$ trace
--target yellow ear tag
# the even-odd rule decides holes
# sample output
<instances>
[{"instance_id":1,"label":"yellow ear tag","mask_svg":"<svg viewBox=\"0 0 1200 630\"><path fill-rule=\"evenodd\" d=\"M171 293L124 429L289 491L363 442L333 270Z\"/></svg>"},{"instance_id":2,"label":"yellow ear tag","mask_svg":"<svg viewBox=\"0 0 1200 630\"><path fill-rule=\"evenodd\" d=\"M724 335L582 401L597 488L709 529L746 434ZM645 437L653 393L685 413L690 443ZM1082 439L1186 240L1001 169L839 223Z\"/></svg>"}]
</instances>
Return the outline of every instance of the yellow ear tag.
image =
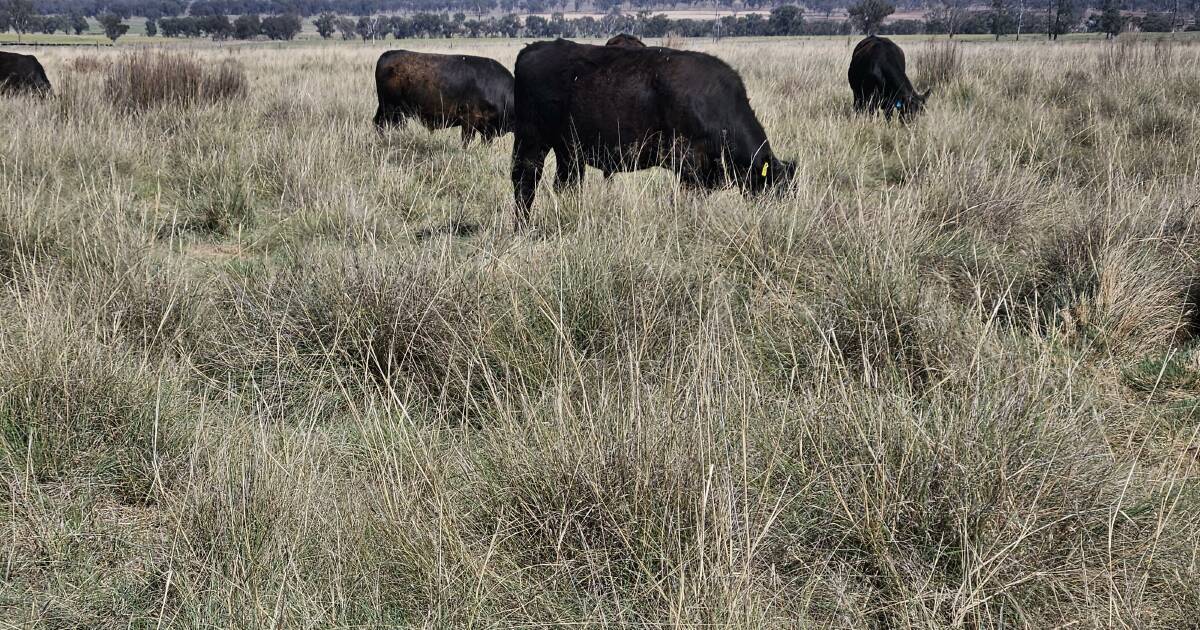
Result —
<instances>
[{"instance_id":1,"label":"yellow ear tag","mask_svg":"<svg viewBox=\"0 0 1200 630\"><path fill-rule=\"evenodd\" d=\"M765 162L764 163L762 168L761 175L762 177L766 177L767 175L769 163Z\"/></svg>"}]
</instances>

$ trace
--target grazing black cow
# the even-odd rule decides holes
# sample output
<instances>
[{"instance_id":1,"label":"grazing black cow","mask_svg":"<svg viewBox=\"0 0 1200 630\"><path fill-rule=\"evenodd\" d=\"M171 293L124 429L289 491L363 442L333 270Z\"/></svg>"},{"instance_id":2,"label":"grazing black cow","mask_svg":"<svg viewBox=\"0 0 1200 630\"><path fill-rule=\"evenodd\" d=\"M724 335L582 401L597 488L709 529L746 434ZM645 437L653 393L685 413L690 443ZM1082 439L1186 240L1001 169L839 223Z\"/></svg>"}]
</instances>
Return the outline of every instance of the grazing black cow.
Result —
<instances>
[{"instance_id":1,"label":"grazing black cow","mask_svg":"<svg viewBox=\"0 0 1200 630\"><path fill-rule=\"evenodd\" d=\"M34 56L4 52L0 52L0 94L9 94L28 93L41 95L51 92L51 85L41 65Z\"/></svg>"},{"instance_id":2,"label":"grazing black cow","mask_svg":"<svg viewBox=\"0 0 1200 630\"><path fill-rule=\"evenodd\" d=\"M605 45L610 46L632 48L644 48L645 44L637 37L625 33L621 33L614 36L607 41Z\"/></svg>"},{"instance_id":3,"label":"grazing black cow","mask_svg":"<svg viewBox=\"0 0 1200 630\"><path fill-rule=\"evenodd\" d=\"M460 126L464 145L478 133L489 141L510 131L513 106L513 76L504 66L492 59L462 55L446 55L395 50L384 53L378 60L375 74L379 105L373 121L381 131L387 126L397 124L410 117L419 119L427 128L436 129Z\"/></svg>"},{"instance_id":4,"label":"grazing black cow","mask_svg":"<svg viewBox=\"0 0 1200 630\"><path fill-rule=\"evenodd\" d=\"M871 35L856 44L848 71L848 79L854 94L854 107L859 113L883 109L886 118L890 119L894 112L898 112L902 120L907 120L921 112L930 91L920 94L914 88L906 74L904 52L889 39Z\"/></svg>"},{"instance_id":5,"label":"grazing black cow","mask_svg":"<svg viewBox=\"0 0 1200 630\"><path fill-rule=\"evenodd\" d=\"M753 193L789 179L795 167L775 158L763 129L751 108L740 76L724 62L707 54L656 47L631 48L583 45L561 39L530 44L518 54L515 70L516 115L512 170L518 224L523 223L533 202L548 151L553 150L557 161L556 186L579 183L588 164L609 173L660 166L672 168L686 184L713 189L730 181Z\"/></svg>"}]
</instances>

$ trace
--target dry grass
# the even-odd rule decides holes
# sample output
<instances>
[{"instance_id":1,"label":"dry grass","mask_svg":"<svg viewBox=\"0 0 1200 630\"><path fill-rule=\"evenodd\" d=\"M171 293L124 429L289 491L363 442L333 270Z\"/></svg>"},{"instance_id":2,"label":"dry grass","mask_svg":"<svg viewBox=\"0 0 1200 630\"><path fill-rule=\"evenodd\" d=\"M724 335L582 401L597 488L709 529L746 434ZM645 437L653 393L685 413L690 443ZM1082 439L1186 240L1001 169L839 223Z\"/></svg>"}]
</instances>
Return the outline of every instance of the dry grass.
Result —
<instances>
[{"instance_id":1,"label":"dry grass","mask_svg":"<svg viewBox=\"0 0 1200 630\"><path fill-rule=\"evenodd\" d=\"M107 72L111 66L111 62L109 59L85 55L79 55L71 58L65 63L66 67L75 72L82 73L100 73Z\"/></svg>"},{"instance_id":2,"label":"dry grass","mask_svg":"<svg viewBox=\"0 0 1200 630\"><path fill-rule=\"evenodd\" d=\"M509 139L462 148L456 134L406 126L380 139L372 128L374 47L251 45L124 57L105 78L81 50L39 51L59 97L0 101L0 459L0 625L20 627L685 626L889 628L1191 627L1200 613L1200 485L1199 291L1200 50L1190 45L969 43L910 54L910 73L942 81L923 118L906 127L851 115L844 70L852 41L687 43L737 67L778 154L798 161L798 181L777 198L687 191L661 171L588 178L580 191L539 190L532 231L512 233ZM494 56L511 67L517 45L455 42L426 47ZM203 68L238 70L208 89ZM115 83L116 105L93 96Z\"/></svg>"},{"instance_id":3,"label":"dry grass","mask_svg":"<svg viewBox=\"0 0 1200 630\"><path fill-rule=\"evenodd\" d=\"M116 108L131 111L167 105L183 107L243 97L247 90L247 79L241 63L230 59L201 61L181 53L145 49L128 53L111 64L105 80L105 93Z\"/></svg>"},{"instance_id":4,"label":"dry grass","mask_svg":"<svg viewBox=\"0 0 1200 630\"><path fill-rule=\"evenodd\" d=\"M916 47L917 51L913 58L911 72L917 71L921 90L943 86L959 76L962 66L962 59L961 44L951 41L941 41Z\"/></svg>"}]
</instances>

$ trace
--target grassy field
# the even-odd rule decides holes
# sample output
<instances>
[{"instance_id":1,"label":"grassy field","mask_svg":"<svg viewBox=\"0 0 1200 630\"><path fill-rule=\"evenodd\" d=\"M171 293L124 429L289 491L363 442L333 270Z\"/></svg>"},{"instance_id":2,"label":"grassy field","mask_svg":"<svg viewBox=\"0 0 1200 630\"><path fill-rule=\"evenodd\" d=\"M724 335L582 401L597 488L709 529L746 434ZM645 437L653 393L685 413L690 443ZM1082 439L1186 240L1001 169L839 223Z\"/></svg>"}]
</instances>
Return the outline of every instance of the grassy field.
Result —
<instances>
[{"instance_id":1,"label":"grassy field","mask_svg":"<svg viewBox=\"0 0 1200 630\"><path fill-rule=\"evenodd\" d=\"M248 95L211 104L124 111L105 100L110 49L35 48L55 86L55 98L0 100L0 627L475 627L648 626L892 628L1186 628L1200 619L1200 349L1200 112L1200 46L1173 44L908 44L910 71L919 87L937 84L927 115L908 127L852 116L845 71L851 45L838 41L688 43L738 68L777 154L798 161L798 180L778 197L684 190L664 171L588 177L581 190L553 192L551 160L528 231L514 233L508 156L512 138L461 148L457 132L407 127L380 138L372 127L374 46L191 48L205 63L233 60L246 68ZM452 50L492 56L511 67L518 44L454 42Z\"/></svg>"}]
</instances>

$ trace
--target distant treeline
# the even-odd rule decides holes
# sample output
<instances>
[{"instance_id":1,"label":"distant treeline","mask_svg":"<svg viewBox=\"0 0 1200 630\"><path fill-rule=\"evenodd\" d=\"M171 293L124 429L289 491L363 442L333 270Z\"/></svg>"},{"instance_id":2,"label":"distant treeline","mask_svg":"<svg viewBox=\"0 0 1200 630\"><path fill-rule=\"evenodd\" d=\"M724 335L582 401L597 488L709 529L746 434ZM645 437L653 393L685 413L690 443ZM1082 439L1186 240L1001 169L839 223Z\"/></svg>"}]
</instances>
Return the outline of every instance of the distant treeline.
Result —
<instances>
[{"instance_id":1,"label":"distant treeline","mask_svg":"<svg viewBox=\"0 0 1200 630\"><path fill-rule=\"evenodd\" d=\"M496 18L473 18L465 14L419 13L409 16L366 16L351 18L324 12L313 20L322 38L362 39L456 37L500 37L571 38L606 37L619 32L633 33L646 38L829 35L849 35L863 29L851 20L807 19L801 7L787 5L773 9L769 15L727 16L719 20L671 19L664 14L625 14L613 12L599 19L588 17L569 19L558 13L549 18L511 14ZM234 18L221 14L217 15L170 17L147 20L147 34L174 38L253 39L291 40L302 31L302 19L296 14L263 17L250 13ZM947 34L953 26L955 34L1011 34L1017 32L1048 33L1047 15L1040 11L1029 11L1018 20L1015 15L973 10L955 17L952 25L946 18L894 20L877 27L880 34ZM87 29L87 21L77 15L37 17L27 32L82 32ZM1151 13L1131 25L1145 31L1170 31L1172 22L1167 14ZM1069 25L1067 30L1106 31L1101 14L1093 14L1086 19ZM7 27L0 20L0 31Z\"/></svg>"},{"instance_id":2,"label":"distant treeline","mask_svg":"<svg viewBox=\"0 0 1200 630\"><path fill-rule=\"evenodd\" d=\"M589 11L597 13L656 11L673 9L754 10L769 9L788 4L785 0L80 0L0 0L0 14L4 14L6 3L29 2L35 14L95 16L112 13L124 19L137 15L154 19L187 15L198 17L213 15L293 15L311 17L326 13L341 15L413 15L418 13L453 14L460 13L482 20L508 14L541 14ZM980 11L998 4L1008 5L1010 11L1018 5L1024 5L1026 14L1034 14L1058 0L898 0L890 3L897 11L938 13L948 8L960 12ZM1192 16L1200 12L1200 0L1114 0L1121 11L1158 12ZM829 19L854 4L859 0L808 0L802 4L807 13ZM1072 0L1081 9L1102 10L1106 0Z\"/></svg>"},{"instance_id":3,"label":"distant treeline","mask_svg":"<svg viewBox=\"0 0 1200 630\"><path fill-rule=\"evenodd\" d=\"M1041 8L1032 0L992 0L986 11L963 0L936 0L925 7L923 19L887 20L896 7L885 0L857 0L848 10L848 19L833 19L828 11L811 20L803 8L795 5L776 6L768 13L729 15L716 19L672 19L668 15L644 10L632 14L613 8L602 17L567 18L562 14L519 16L513 12L498 17L481 11L423 11L407 14L366 13L354 19L333 11L320 12L313 20L322 38L362 39L452 37L604 37L621 31L647 37L710 37L836 35L873 32L881 34L977 34L1048 33L1052 36L1077 31L1104 32L1113 35L1128 29L1161 32L1196 28L1195 11L1200 10L1200 0L1186 0L1191 6L1173 3L1171 12L1152 11L1134 18L1122 13L1118 0L1100 0L1099 7L1091 7L1080 0L1043 0ZM184 7L173 0L152 0L137 13L146 16L146 34L152 36L254 39L260 37L278 40L292 39L302 31L302 10L292 10L278 15L251 9L261 8L259 0L194 0L187 15L179 15ZM63 14L37 15L32 0L0 0L0 31L80 34L89 28L85 16L101 5L95 3ZM111 11L98 16L108 35L114 40L128 30L121 21L134 11L116 12L113 4L106 5ZM76 2L80 0L41 0L43 10L50 4ZM238 9L234 19L225 9Z\"/></svg>"}]
</instances>

